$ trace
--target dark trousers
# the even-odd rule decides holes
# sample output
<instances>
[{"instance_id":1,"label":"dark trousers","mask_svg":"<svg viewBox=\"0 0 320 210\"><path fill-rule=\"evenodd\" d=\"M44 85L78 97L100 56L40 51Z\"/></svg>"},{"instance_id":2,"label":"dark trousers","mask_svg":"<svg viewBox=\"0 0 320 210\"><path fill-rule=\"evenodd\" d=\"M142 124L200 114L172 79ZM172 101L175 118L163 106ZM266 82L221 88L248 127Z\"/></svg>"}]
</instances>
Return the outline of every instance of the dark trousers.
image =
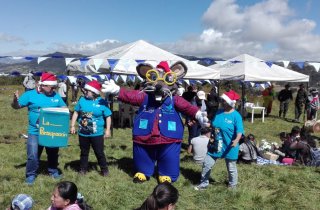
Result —
<instances>
[{"instance_id":1,"label":"dark trousers","mask_svg":"<svg viewBox=\"0 0 320 210\"><path fill-rule=\"evenodd\" d=\"M295 119L299 120L300 117L302 113L304 106L303 104L295 104Z\"/></svg>"},{"instance_id":2,"label":"dark trousers","mask_svg":"<svg viewBox=\"0 0 320 210\"><path fill-rule=\"evenodd\" d=\"M312 120L316 119L317 110L316 109L312 109L310 107L308 111L307 114L308 112L307 116L307 120Z\"/></svg>"},{"instance_id":3,"label":"dark trousers","mask_svg":"<svg viewBox=\"0 0 320 210\"><path fill-rule=\"evenodd\" d=\"M188 145L192 144L191 143L191 140L192 138L200 136L201 126L200 127L199 123L196 122L194 125L190 126L188 124L188 127L187 125L189 134L188 141Z\"/></svg>"},{"instance_id":4,"label":"dark trousers","mask_svg":"<svg viewBox=\"0 0 320 210\"><path fill-rule=\"evenodd\" d=\"M68 107L68 104L67 97L61 97L62 99L66 104Z\"/></svg>"},{"instance_id":5,"label":"dark trousers","mask_svg":"<svg viewBox=\"0 0 320 210\"><path fill-rule=\"evenodd\" d=\"M48 147L44 147L39 145L38 148L38 159L40 160L41 155L44 148L45 148L47 154L48 164L48 170L50 174L52 170L53 171L56 172L58 165L58 158L59 148L55 147L55 148Z\"/></svg>"},{"instance_id":6,"label":"dark trousers","mask_svg":"<svg viewBox=\"0 0 320 210\"><path fill-rule=\"evenodd\" d=\"M289 105L289 101L284 101L280 102L279 116L280 118L283 112L283 117L287 117L286 116L288 109Z\"/></svg>"},{"instance_id":7,"label":"dark trousers","mask_svg":"<svg viewBox=\"0 0 320 210\"><path fill-rule=\"evenodd\" d=\"M81 153L80 156L80 168L84 170L87 170L88 168L88 158L90 149L90 145L91 145L93 149L99 165L102 171L107 169L107 163L106 158L104 152L104 140L103 135L99 136L92 137L88 137L80 136L79 134L79 141Z\"/></svg>"}]
</instances>

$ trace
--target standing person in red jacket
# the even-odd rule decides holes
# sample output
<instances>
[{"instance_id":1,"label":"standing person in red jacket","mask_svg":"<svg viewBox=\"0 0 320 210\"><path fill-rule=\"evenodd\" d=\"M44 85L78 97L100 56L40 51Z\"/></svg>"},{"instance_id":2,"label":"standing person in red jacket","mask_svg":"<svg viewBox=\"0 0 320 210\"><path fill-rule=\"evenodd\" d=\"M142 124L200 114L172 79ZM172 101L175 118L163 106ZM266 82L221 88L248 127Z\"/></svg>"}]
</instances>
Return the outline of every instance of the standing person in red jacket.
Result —
<instances>
[{"instance_id":1,"label":"standing person in red jacket","mask_svg":"<svg viewBox=\"0 0 320 210\"><path fill-rule=\"evenodd\" d=\"M263 97L263 105L266 109L266 116L269 116L270 112L271 113L273 101L275 96L275 93L273 89L273 85L271 85L265 89L262 93Z\"/></svg>"}]
</instances>

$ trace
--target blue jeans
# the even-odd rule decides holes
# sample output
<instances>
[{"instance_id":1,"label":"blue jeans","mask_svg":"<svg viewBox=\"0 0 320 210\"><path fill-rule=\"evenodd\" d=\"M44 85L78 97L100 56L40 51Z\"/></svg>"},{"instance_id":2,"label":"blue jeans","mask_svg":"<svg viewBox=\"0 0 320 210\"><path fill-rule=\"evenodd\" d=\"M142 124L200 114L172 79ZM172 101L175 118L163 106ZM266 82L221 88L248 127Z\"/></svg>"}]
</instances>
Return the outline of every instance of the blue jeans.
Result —
<instances>
[{"instance_id":1,"label":"blue jeans","mask_svg":"<svg viewBox=\"0 0 320 210\"><path fill-rule=\"evenodd\" d=\"M37 175L37 171L39 166L39 159L41 155L42 151L44 147L38 145L38 135L30 134L29 132L27 142L27 156L26 173L26 177L33 176L35 177ZM46 147L45 146L47 155L48 163L48 170L49 174L53 174L58 173L58 168L57 170L58 162L58 156L59 148L52 148Z\"/></svg>"},{"instance_id":2,"label":"blue jeans","mask_svg":"<svg viewBox=\"0 0 320 210\"><path fill-rule=\"evenodd\" d=\"M207 187L209 184L209 179L212 167L215 165L217 159L216 159L211 156L207 154L204 161L202 169L200 185L203 187ZM229 185L230 187L234 187L237 185L238 179L238 174L237 170L236 161L234 160L225 159L226 164L228 172L228 176Z\"/></svg>"}]
</instances>

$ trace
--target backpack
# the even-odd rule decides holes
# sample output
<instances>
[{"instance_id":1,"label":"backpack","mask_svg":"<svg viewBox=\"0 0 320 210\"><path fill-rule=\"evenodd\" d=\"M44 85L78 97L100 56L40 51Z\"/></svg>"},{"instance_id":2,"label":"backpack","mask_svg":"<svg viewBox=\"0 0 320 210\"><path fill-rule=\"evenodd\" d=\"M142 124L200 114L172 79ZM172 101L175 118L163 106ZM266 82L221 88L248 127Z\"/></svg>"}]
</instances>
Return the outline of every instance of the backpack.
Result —
<instances>
[{"instance_id":1,"label":"backpack","mask_svg":"<svg viewBox=\"0 0 320 210\"><path fill-rule=\"evenodd\" d=\"M310 166L319 167L320 165L320 149L318 148L310 148L310 153L311 159Z\"/></svg>"}]
</instances>

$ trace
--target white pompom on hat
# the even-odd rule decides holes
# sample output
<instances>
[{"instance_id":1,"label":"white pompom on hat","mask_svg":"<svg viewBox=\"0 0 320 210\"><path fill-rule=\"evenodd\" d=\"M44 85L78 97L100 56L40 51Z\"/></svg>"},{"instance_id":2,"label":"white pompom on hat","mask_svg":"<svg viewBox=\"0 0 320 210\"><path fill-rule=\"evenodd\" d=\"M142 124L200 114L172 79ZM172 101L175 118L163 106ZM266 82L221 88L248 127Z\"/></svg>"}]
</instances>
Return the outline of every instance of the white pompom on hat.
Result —
<instances>
[{"instance_id":1,"label":"white pompom on hat","mask_svg":"<svg viewBox=\"0 0 320 210\"><path fill-rule=\"evenodd\" d=\"M230 106L234 108L236 103L237 97L236 95L231 92L226 92L224 93L219 97L226 101L226 103L230 105Z\"/></svg>"},{"instance_id":2,"label":"white pompom on hat","mask_svg":"<svg viewBox=\"0 0 320 210\"><path fill-rule=\"evenodd\" d=\"M55 75L51 73L45 72L43 73L42 73L39 83L40 85L44 85L55 86L57 85L57 79Z\"/></svg>"},{"instance_id":3,"label":"white pompom on hat","mask_svg":"<svg viewBox=\"0 0 320 210\"><path fill-rule=\"evenodd\" d=\"M84 89L91 91L94 93L99 95L101 90L102 86L98 81L94 80L91 81L85 84Z\"/></svg>"}]
</instances>

